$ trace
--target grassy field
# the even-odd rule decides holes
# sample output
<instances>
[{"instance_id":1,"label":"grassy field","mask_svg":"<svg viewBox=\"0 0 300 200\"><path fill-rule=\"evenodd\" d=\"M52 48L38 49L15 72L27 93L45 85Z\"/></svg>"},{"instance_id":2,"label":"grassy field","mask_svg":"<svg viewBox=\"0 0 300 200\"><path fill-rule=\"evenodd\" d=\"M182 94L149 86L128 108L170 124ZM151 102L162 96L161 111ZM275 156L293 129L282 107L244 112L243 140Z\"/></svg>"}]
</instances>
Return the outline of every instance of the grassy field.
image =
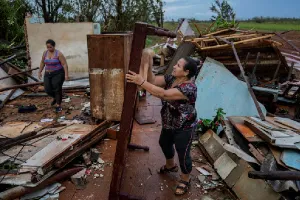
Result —
<instances>
[{"instance_id":1,"label":"grassy field","mask_svg":"<svg viewBox=\"0 0 300 200\"><path fill-rule=\"evenodd\" d=\"M267 22L263 23L247 22L240 22L239 24L239 28L242 29L248 30L269 31L289 31L291 30L296 31L300 31L300 21L289 22L285 22L283 21L281 22ZM165 42L165 39L160 37L153 36L149 36L147 39L146 46L149 47L154 45L157 44ZM167 22L165 23L164 24L164 28L174 31L178 25L178 23L176 22ZM196 23L198 27L199 27L201 31L205 30L210 24L211 23L202 22L204 23ZM199 33L193 24L194 23L190 23L191 26L195 33Z\"/></svg>"},{"instance_id":2,"label":"grassy field","mask_svg":"<svg viewBox=\"0 0 300 200\"><path fill-rule=\"evenodd\" d=\"M265 31L289 31L291 30L300 31L300 22L296 23L264 23L246 22L241 22L239 25L240 29L249 29Z\"/></svg>"}]
</instances>

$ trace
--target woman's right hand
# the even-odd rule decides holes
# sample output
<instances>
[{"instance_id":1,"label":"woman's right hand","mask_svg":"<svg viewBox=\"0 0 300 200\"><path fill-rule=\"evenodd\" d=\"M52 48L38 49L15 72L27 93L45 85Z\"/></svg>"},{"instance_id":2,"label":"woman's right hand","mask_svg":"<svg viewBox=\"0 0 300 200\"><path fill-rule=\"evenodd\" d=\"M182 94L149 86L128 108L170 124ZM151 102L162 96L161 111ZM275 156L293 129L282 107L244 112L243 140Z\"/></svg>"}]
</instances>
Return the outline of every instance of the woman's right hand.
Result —
<instances>
[{"instance_id":1,"label":"woman's right hand","mask_svg":"<svg viewBox=\"0 0 300 200\"><path fill-rule=\"evenodd\" d=\"M42 72L39 72L38 75L39 80L43 79L42 78Z\"/></svg>"}]
</instances>

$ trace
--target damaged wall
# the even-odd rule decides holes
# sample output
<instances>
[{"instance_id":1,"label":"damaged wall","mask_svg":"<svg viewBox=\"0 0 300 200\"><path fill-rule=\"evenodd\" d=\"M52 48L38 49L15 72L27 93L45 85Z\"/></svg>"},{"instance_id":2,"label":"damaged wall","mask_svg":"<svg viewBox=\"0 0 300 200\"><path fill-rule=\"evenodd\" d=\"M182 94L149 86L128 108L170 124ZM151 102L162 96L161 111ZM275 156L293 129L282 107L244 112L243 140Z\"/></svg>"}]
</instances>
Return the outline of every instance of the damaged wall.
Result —
<instances>
[{"instance_id":1,"label":"damaged wall","mask_svg":"<svg viewBox=\"0 0 300 200\"><path fill-rule=\"evenodd\" d=\"M95 28L93 23L35 23L39 20L34 20L34 18L26 18L26 24L31 62L31 68L39 67L43 52L46 50L45 42L49 39L53 39L56 43L56 48L62 52L66 58L69 68L69 74L71 77L88 76L88 66L87 43L87 34L94 34L94 28ZM96 32L100 31L99 30L99 24L96 24ZM34 76L37 76L38 71L34 71Z\"/></svg>"}]
</instances>

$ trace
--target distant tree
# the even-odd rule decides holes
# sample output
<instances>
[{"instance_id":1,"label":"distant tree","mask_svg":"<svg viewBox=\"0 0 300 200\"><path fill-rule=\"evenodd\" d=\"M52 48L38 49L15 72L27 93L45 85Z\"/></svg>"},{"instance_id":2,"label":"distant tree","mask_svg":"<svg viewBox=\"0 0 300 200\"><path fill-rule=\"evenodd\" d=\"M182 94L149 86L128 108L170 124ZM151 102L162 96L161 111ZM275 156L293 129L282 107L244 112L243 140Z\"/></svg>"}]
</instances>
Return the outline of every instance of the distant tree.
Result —
<instances>
[{"instance_id":1,"label":"distant tree","mask_svg":"<svg viewBox=\"0 0 300 200\"><path fill-rule=\"evenodd\" d=\"M0 39L3 39L12 42L20 42L24 41L24 29L23 29L25 14L27 12L32 12L32 7L30 6L26 0L0 0L0 32Z\"/></svg>"},{"instance_id":2,"label":"distant tree","mask_svg":"<svg viewBox=\"0 0 300 200\"><path fill-rule=\"evenodd\" d=\"M219 1L221 0L215 0L215 1L210 8L211 11L217 15L213 15L211 19L214 21L218 19L216 18L220 18L227 21L234 21L236 15L233 9L229 3L225 0Z\"/></svg>"},{"instance_id":3,"label":"distant tree","mask_svg":"<svg viewBox=\"0 0 300 200\"><path fill-rule=\"evenodd\" d=\"M162 0L150 0L150 4L152 9L152 14L155 21L158 27L163 27L164 20L164 16L163 5L164 4Z\"/></svg>"},{"instance_id":4,"label":"distant tree","mask_svg":"<svg viewBox=\"0 0 300 200\"><path fill-rule=\"evenodd\" d=\"M59 15L59 9L63 8L64 0L35 0L35 5L37 9L37 12L40 12L41 10L44 19L46 23L53 23L58 21Z\"/></svg>"}]
</instances>

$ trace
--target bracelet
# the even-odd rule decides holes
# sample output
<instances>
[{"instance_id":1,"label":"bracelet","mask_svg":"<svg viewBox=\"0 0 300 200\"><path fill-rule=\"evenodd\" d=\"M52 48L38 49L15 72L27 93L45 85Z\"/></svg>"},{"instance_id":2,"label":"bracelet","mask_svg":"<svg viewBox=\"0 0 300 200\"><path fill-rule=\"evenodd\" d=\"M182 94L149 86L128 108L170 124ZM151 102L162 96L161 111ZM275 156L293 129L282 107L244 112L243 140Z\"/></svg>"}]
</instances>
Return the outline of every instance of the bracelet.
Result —
<instances>
[{"instance_id":1,"label":"bracelet","mask_svg":"<svg viewBox=\"0 0 300 200\"><path fill-rule=\"evenodd\" d=\"M143 83L139 85L142 86L144 84L145 80L142 82Z\"/></svg>"}]
</instances>

